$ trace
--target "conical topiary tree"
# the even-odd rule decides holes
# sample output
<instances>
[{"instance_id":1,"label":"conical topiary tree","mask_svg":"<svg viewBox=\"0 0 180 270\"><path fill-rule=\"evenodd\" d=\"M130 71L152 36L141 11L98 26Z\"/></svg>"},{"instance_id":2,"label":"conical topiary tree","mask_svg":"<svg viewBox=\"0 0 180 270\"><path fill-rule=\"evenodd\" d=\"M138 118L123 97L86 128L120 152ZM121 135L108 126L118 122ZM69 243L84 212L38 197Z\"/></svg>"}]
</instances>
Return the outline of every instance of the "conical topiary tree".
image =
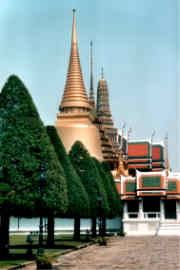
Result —
<instances>
[{"instance_id":1,"label":"conical topiary tree","mask_svg":"<svg viewBox=\"0 0 180 270\"><path fill-rule=\"evenodd\" d=\"M115 184L115 182L113 176L111 172L111 169L109 163L107 161L103 161L102 163L102 167L106 175L109 179L111 186L111 187L113 190L116 200L116 205L113 206L115 206L114 211L114 215L116 212L116 215L120 215L122 214L122 210L123 208L121 200L116 187Z\"/></svg>"},{"instance_id":2,"label":"conical topiary tree","mask_svg":"<svg viewBox=\"0 0 180 270\"><path fill-rule=\"evenodd\" d=\"M104 187L105 190L107 195L109 207L110 209L109 216L107 217L111 218L115 217L119 215L119 195L117 198L117 191L114 187L114 183L112 183L111 178L110 180L109 174L106 173L103 168L102 164L95 158L93 158L93 159L95 163L97 168L98 168ZM106 220L104 217L103 224L103 234L106 234Z\"/></svg>"},{"instance_id":3,"label":"conical topiary tree","mask_svg":"<svg viewBox=\"0 0 180 270\"><path fill-rule=\"evenodd\" d=\"M90 208L90 217L92 218L92 224L96 225L93 221L94 220L101 215L102 217L107 216L108 216L109 212L109 208L107 200L106 192L105 191L98 171L93 161L90 157L88 152L81 142L77 141L78 142L75 142L70 151L69 154L73 166L80 177L83 184L89 196ZM98 199L99 194L101 194L102 200L101 208L100 210ZM93 235L97 234L95 232L96 229L93 225Z\"/></svg>"},{"instance_id":4,"label":"conical topiary tree","mask_svg":"<svg viewBox=\"0 0 180 270\"><path fill-rule=\"evenodd\" d=\"M6 213L7 218L11 215L25 216L29 217L42 215L47 216L51 212L54 216L58 213L65 213L68 204L67 193L67 186L62 167L60 165L53 147L51 143L31 97L25 86L17 76L11 75L5 84L0 95L0 182L10 186L12 191L6 200L6 203L0 200L0 210L2 214ZM5 226L1 226L0 231L0 244L4 234ZM8 244L8 242L1 247L3 251ZM42 172L42 167L47 170ZM40 189L40 182L41 183L42 193Z\"/></svg>"},{"instance_id":5,"label":"conical topiary tree","mask_svg":"<svg viewBox=\"0 0 180 270\"><path fill-rule=\"evenodd\" d=\"M55 151L62 166L67 180L68 194L68 202L69 200L68 210L66 214L67 217L74 218L75 222L74 223L74 239L76 240L80 239L80 218L83 217L88 217L89 213L89 199L84 187L82 183L80 178L73 167L60 138L59 137L55 128L55 127L51 126L47 126L47 132L55 149Z\"/></svg>"}]
</instances>

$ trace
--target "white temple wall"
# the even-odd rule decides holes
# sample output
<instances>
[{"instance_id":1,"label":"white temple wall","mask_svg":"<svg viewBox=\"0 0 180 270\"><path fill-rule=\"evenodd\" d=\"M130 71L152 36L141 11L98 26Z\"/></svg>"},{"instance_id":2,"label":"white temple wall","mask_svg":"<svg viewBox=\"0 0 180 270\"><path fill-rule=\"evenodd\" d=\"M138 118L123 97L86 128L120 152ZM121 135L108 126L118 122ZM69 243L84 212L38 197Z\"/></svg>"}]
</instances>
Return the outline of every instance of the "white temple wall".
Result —
<instances>
[{"instance_id":1,"label":"white temple wall","mask_svg":"<svg viewBox=\"0 0 180 270\"><path fill-rule=\"evenodd\" d=\"M159 225L159 221L148 221L132 220L130 221L124 221L123 223L124 227L124 231L125 235L156 235L158 233Z\"/></svg>"},{"instance_id":2,"label":"white temple wall","mask_svg":"<svg viewBox=\"0 0 180 270\"><path fill-rule=\"evenodd\" d=\"M177 200L176 203L176 213L177 219L180 223L180 200Z\"/></svg>"},{"instance_id":3,"label":"white temple wall","mask_svg":"<svg viewBox=\"0 0 180 270\"><path fill-rule=\"evenodd\" d=\"M143 200L139 200L139 212L133 213L128 212L128 201L124 202L123 217L123 226L125 235L180 235L180 200L176 200L176 219L166 219L165 216L165 200L161 199L160 202L160 212L143 212Z\"/></svg>"}]
</instances>

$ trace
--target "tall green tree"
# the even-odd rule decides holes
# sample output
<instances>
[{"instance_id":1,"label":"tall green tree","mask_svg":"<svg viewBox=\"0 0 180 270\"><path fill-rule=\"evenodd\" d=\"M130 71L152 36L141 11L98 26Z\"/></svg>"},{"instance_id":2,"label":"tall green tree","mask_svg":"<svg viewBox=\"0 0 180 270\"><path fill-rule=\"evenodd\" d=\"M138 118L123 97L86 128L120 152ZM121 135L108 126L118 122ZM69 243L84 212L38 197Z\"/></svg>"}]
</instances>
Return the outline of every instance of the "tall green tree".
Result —
<instances>
[{"instance_id":1,"label":"tall green tree","mask_svg":"<svg viewBox=\"0 0 180 270\"><path fill-rule=\"evenodd\" d=\"M0 182L9 185L12 191L6 202L0 201L0 207L1 217L5 212L8 217L12 215L32 217L42 215L46 216L50 213L54 215L60 212L64 214L67 209L68 203L66 182L63 171L53 147L50 141L45 128L40 118L31 96L21 80L16 75L11 75L5 84L0 95L0 173ZM7 252L8 240L4 244L3 237L3 231L7 230L1 223L0 234L0 243L3 243L1 252ZM43 180L42 195L40 191L40 180ZM42 166L47 170L42 174ZM0 193L3 197L3 192Z\"/></svg>"},{"instance_id":2,"label":"tall green tree","mask_svg":"<svg viewBox=\"0 0 180 270\"><path fill-rule=\"evenodd\" d=\"M51 126L47 126L47 132L49 136L54 147L55 151L62 166L67 180L68 194L68 199L69 203L67 213L65 214L67 217L74 218L74 239L78 240L79 238L80 240L80 218L83 217L88 217L89 213L89 199L84 187L79 176L78 175L72 165L68 155L67 154L63 144L56 131L55 127Z\"/></svg>"},{"instance_id":3,"label":"tall green tree","mask_svg":"<svg viewBox=\"0 0 180 270\"><path fill-rule=\"evenodd\" d=\"M107 195L108 203L110 210L108 218L112 218L118 216L119 214L120 207L119 202L119 196L117 196L117 191L114 187L114 183L112 183L112 179L110 176L109 171L108 169L108 173L104 171L102 164L95 158L93 158L94 161L101 177L103 184L105 190ZM104 218L103 221L103 234L106 234L106 218ZM110 169L109 166L108 168Z\"/></svg>"},{"instance_id":4,"label":"tall green tree","mask_svg":"<svg viewBox=\"0 0 180 270\"><path fill-rule=\"evenodd\" d=\"M123 209L121 198L120 200L120 195L118 193L113 176L111 172L111 168L109 163L107 161L103 161L102 163L102 167L106 175L109 179L110 184L113 191L114 195L116 199L116 205L114 205L115 207L112 213L119 215L123 214L122 213L122 209Z\"/></svg>"},{"instance_id":5,"label":"tall green tree","mask_svg":"<svg viewBox=\"0 0 180 270\"><path fill-rule=\"evenodd\" d=\"M109 212L109 208L107 198L107 196L102 183L101 178L94 162L91 158L87 150L84 146L80 141L76 141L70 150L69 154L71 161L84 186L88 195L89 195L90 207L90 216L92 219L92 224L94 224L93 228L93 235L97 234L96 233L96 225L95 221L97 217L102 216L108 216ZM98 199L100 193L102 197L102 201L101 208L100 210Z\"/></svg>"},{"instance_id":6,"label":"tall green tree","mask_svg":"<svg viewBox=\"0 0 180 270\"><path fill-rule=\"evenodd\" d=\"M13 193L13 191L9 185L5 183L1 182L0 185L0 216L1 220L0 221L0 253L1 251L0 256L2 255L3 256L7 254L8 253L9 235L9 226L10 218L6 210L9 206L8 204L9 198ZM1 174L2 174L1 170L0 173Z\"/></svg>"}]
</instances>

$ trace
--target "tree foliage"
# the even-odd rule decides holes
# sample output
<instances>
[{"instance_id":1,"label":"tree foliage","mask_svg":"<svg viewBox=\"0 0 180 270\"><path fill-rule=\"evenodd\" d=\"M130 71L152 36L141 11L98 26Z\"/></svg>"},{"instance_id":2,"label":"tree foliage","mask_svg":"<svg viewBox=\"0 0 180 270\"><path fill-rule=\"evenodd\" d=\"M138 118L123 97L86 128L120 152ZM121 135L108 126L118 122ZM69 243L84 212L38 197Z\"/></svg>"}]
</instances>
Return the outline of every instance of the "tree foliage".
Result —
<instances>
[{"instance_id":1,"label":"tree foliage","mask_svg":"<svg viewBox=\"0 0 180 270\"><path fill-rule=\"evenodd\" d=\"M83 145L81 142L77 141L78 142L75 142L71 149L69 153L70 158L74 168L75 168L89 196L90 206L90 217L97 217L101 214L102 216L107 216L109 212L109 208L107 200L107 196L102 183L101 178L94 162L89 155L88 151L87 150ZM102 206L100 210L98 199L99 194L101 194L102 198ZM101 209L101 213L100 212Z\"/></svg>"},{"instance_id":2,"label":"tree foliage","mask_svg":"<svg viewBox=\"0 0 180 270\"><path fill-rule=\"evenodd\" d=\"M108 203L110 210L109 217L112 218L118 215L119 213L119 198L117 198L116 191L114 188L114 184L113 184L109 175L109 173L107 174L104 170L102 164L95 158L93 158L94 161L99 171L99 173L101 177L104 187L105 190L107 195Z\"/></svg>"},{"instance_id":3,"label":"tree foliage","mask_svg":"<svg viewBox=\"0 0 180 270\"><path fill-rule=\"evenodd\" d=\"M5 84L0 95L0 166L0 181L11 187L10 195L8 198L8 210L11 215L28 216L32 216L39 215L40 210L42 215L42 208L39 210L39 202L41 198L44 214L45 215L49 212L56 214L58 212L64 213L66 211L68 202L67 197L67 188L63 170L58 160L53 147L51 143L31 97L27 89L18 77L14 75L11 75ZM43 181L43 196L40 198L40 180ZM46 171L42 172L41 167L46 167ZM3 203L1 199L1 208Z\"/></svg>"},{"instance_id":4,"label":"tree foliage","mask_svg":"<svg viewBox=\"0 0 180 270\"><path fill-rule=\"evenodd\" d=\"M116 187L115 184L113 176L111 172L111 169L109 163L107 161L103 161L102 163L102 167L107 177L109 178L110 184L112 188L114 195L116 199L116 205L114 210L116 211L114 212L118 211L118 214L121 214L122 210L122 203Z\"/></svg>"},{"instance_id":5,"label":"tree foliage","mask_svg":"<svg viewBox=\"0 0 180 270\"><path fill-rule=\"evenodd\" d=\"M89 199L84 187L79 176L78 175L72 165L69 157L67 154L63 144L61 140L56 131L55 127L51 126L47 126L47 132L49 136L54 147L55 151L62 166L67 180L68 194L68 200L69 202L67 214L65 215L72 218L77 216L82 217L87 217L89 212Z\"/></svg>"}]
</instances>

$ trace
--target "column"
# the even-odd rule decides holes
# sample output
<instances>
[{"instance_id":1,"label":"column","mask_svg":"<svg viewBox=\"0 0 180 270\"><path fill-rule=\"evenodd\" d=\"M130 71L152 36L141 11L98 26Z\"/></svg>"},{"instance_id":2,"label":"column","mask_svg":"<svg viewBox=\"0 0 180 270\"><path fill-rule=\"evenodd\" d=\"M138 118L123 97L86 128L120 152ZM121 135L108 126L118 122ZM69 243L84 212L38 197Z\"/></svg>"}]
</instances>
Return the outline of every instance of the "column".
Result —
<instances>
[{"instance_id":1,"label":"column","mask_svg":"<svg viewBox=\"0 0 180 270\"><path fill-rule=\"evenodd\" d=\"M164 203L164 199L163 201L161 197L160 202L160 220L163 221L165 220L165 212Z\"/></svg>"},{"instance_id":2,"label":"column","mask_svg":"<svg viewBox=\"0 0 180 270\"><path fill-rule=\"evenodd\" d=\"M143 200L139 200L139 220L143 220L144 219L143 206Z\"/></svg>"},{"instance_id":3,"label":"column","mask_svg":"<svg viewBox=\"0 0 180 270\"><path fill-rule=\"evenodd\" d=\"M178 200L176 200L176 218L179 223L180 221L180 201Z\"/></svg>"},{"instance_id":4,"label":"column","mask_svg":"<svg viewBox=\"0 0 180 270\"><path fill-rule=\"evenodd\" d=\"M127 203L129 202L125 201L124 202L123 213L123 217L125 220L128 219L128 207Z\"/></svg>"}]
</instances>

